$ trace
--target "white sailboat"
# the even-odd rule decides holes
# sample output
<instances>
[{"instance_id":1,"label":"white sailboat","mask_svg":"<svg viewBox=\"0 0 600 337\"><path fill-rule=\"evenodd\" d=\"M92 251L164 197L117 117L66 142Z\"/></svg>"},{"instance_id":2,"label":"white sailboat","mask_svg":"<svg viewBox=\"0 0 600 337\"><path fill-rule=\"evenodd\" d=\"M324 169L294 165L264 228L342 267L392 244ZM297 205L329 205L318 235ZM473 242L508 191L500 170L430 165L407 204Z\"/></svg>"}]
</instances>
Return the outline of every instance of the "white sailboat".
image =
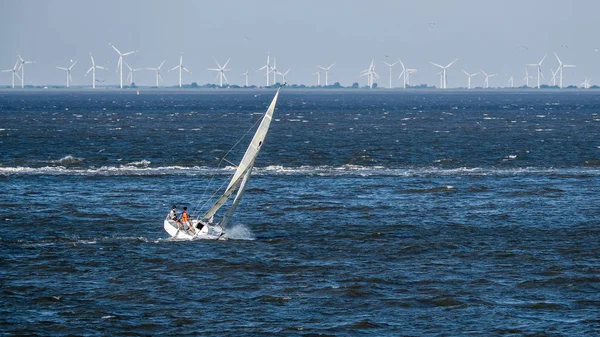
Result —
<instances>
[{"instance_id":1,"label":"white sailboat","mask_svg":"<svg viewBox=\"0 0 600 337\"><path fill-rule=\"evenodd\" d=\"M254 135L243 157L224 192L206 212L203 216L198 219L192 219L190 224L194 227L191 231L183 229L183 225L179 225L173 220L169 219L169 215L164 221L164 228L174 239L186 239L190 240L199 239L227 239L225 229L240 201L252 172L255 160L262 146L270 125L275 108L279 92L279 88L274 97ZM235 192L235 197L229 208L222 218L218 222L214 222L214 217L220 209Z\"/></svg>"}]
</instances>

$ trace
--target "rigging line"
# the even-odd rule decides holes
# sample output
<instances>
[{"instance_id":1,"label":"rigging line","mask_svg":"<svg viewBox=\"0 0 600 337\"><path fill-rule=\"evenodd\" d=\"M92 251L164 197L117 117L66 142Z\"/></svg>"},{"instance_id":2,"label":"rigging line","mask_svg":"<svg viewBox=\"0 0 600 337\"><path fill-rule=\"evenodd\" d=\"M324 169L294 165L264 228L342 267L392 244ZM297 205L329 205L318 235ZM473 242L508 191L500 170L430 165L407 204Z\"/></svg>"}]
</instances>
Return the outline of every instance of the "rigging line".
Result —
<instances>
[{"instance_id":1,"label":"rigging line","mask_svg":"<svg viewBox=\"0 0 600 337\"><path fill-rule=\"evenodd\" d=\"M268 111L268 108L257 120L236 142L227 152L221 159L218 164L216 168L214 169L210 179L197 203L195 208L199 210L195 214L195 219L199 219L202 212L200 210L206 206L209 202L218 192L222 188L225 183L221 184L221 185L211 196L208 200L206 200L200 207L201 201L205 196L215 177L217 170L221 168L223 161L230 163L226 158L239 143L247 136L249 132L253 130L259 122L263 120L264 117ZM234 172L230 178L235 174L235 170ZM233 166L237 168L237 164Z\"/></svg>"}]
</instances>

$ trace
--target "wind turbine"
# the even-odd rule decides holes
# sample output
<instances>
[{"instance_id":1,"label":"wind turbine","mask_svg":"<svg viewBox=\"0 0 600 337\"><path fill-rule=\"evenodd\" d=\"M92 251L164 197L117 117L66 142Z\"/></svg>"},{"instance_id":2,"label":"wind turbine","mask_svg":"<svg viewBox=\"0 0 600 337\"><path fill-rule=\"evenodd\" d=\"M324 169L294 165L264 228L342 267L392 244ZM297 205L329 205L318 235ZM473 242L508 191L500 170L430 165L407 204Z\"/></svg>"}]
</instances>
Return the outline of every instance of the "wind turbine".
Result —
<instances>
[{"instance_id":1,"label":"wind turbine","mask_svg":"<svg viewBox=\"0 0 600 337\"><path fill-rule=\"evenodd\" d=\"M133 82L134 84L133 77L133 73L136 71L142 70L144 68L140 68L132 69L127 62L124 62L126 66L129 70L129 71L127 78L127 82L131 85Z\"/></svg>"},{"instance_id":2,"label":"wind turbine","mask_svg":"<svg viewBox=\"0 0 600 337\"><path fill-rule=\"evenodd\" d=\"M369 88L373 88L373 84L376 79L379 79L379 75L375 72L375 68L374 59L372 59L371 63L368 69L362 71L360 76L367 76L367 80Z\"/></svg>"},{"instance_id":3,"label":"wind turbine","mask_svg":"<svg viewBox=\"0 0 600 337\"><path fill-rule=\"evenodd\" d=\"M540 86L540 77L544 76L543 75L541 69L541 65L545 59L547 55L547 53L538 64L528 64L525 66L536 67L537 69L537 80L538 84L537 87L539 90Z\"/></svg>"},{"instance_id":4,"label":"wind turbine","mask_svg":"<svg viewBox=\"0 0 600 337\"><path fill-rule=\"evenodd\" d=\"M463 73L465 73L468 77L468 82L467 89L471 89L471 78L479 74L481 72L473 73L474 74L469 74L469 73L462 69L461 69Z\"/></svg>"},{"instance_id":5,"label":"wind turbine","mask_svg":"<svg viewBox=\"0 0 600 337\"><path fill-rule=\"evenodd\" d=\"M525 80L525 86L528 87L529 87L529 81L530 77L532 79L534 78L528 74L528 70L526 66L525 69L525 76L523 80L524 82Z\"/></svg>"},{"instance_id":6,"label":"wind turbine","mask_svg":"<svg viewBox=\"0 0 600 337\"><path fill-rule=\"evenodd\" d=\"M317 86L318 86L322 85L320 83L320 71L315 71L317 72L313 73L313 75L317 75Z\"/></svg>"},{"instance_id":7,"label":"wind turbine","mask_svg":"<svg viewBox=\"0 0 600 337\"><path fill-rule=\"evenodd\" d=\"M92 65L85 74L86 77L91 70L92 72L93 88L95 88L96 78L96 69L100 69L107 70L104 67L95 65L95 62L93 57L90 52L90 56L92 64Z\"/></svg>"},{"instance_id":8,"label":"wind turbine","mask_svg":"<svg viewBox=\"0 0 600 337\"><path fill-rule=\"evenodd\" d=\"M139 52L139 50L129 51L131 52L122 53L113 45L110 42L109 44L119 55L119 57L117 67L117 72L119 72L120 84L120 88L123 88L123 78L122 80L123 74L123 57L126 56L130 55L134 53Z\"/></svg>"},{"instance_id":9,"label":"wind turbine","mask_svg":"<svg viewBox=\"0 0 600 337\"><path fill-rule=\"evenodd\" d=\"M514 88L514 80L513 76L510 76L509 80L508 81L509 86L510 84L510 88Z\"/></svg>"},{"instance_id":10,"label":"wind turbine","mask_svg":"<svg viewBox=\"0 0 600 337\"><path fill-rule=\"evenodd\" d=\"M335 60L333 64L332 64L328 67L317 66L317 67L325 72L325 86L328 86L328 74L330 70L336 63Z\"/></svg>"},{"instance_id":11,"label":"wind turbine","mask_svg":"<svg viewBox=\"0 0 600 337\"><path fill-rule=\"evenodd\" d=\"M282 76L282 81L284 85L286 82L286 76L291 70L291 68L290 68L285 72L284 73L278 72L278 74Z\"/></svg>"},{"instance_id":12,"label":"wind turbine","mask_svg":"<svg viewBox=\"0 0 600 337\"><path fill-rule=\"evenodd\" d=\"M390 64L386 62L382 62L385 64L389 67L389 87L391 90L392 86L392 69L395 65L400 62L398 61L395 62L391 64Z\"/></svg>"},{"instance_id":13,"label":"wind turbine","mask_svg":"<svg viewBox=\"0 0 600 337\"><path fill-rule=\"evenodd\" d=\"M441 76L441 87L444 89L448 88L447 87L447 77L446 70L454 63L458 60L458 58L456 59L448 64L449 65L444 66L431 62L429 62L429 63L442 69Z\"/></svg>"},{"instance_id":14,"label":"wind turbine","mask_svg":"<svg viewBox=\"0 0 600 337\"><path fill-rule=\"evenodd\" d=\"M24 65L27 64L33 63L33 61L26 61L19 55L21 54L17 54L18 57L20 61L21 76L21 80L22 88L24 88Z\"/></svg>"},{"instance_id":15,"label":"wind turbine","mask_svg":"<svg viewBox=\"0 0 600 337\"><path fill-rule=\"evenodd\" d=\"M407 68L404 72L405 80L406 78L406 83L405 87L408 86L410 86L410 74L416 73L418 71L417 69L413 69Z\"/></svg>"},{"instance_id":16,"label":"wind turbine","mask_svg":"<svg viewBox=\"0 0 600 337\"><path fill-rule=\"evenodd\" d=\"M218 66L218 68L209 68L207 69L213 71L217 71L217 77L221 78L220 79L220 87L222 87L223 79L224 77L227 84L229 84L227 79L225 75L225 71L229 71L232 69L226 69L226 67L228 63L230 60L230 58L229 58L226 63L222 66L215 60Z\"/></svg>"},{"instance_id":17,"label":"wind turbine","mask_svg":"<svg viewBox=\"0 0 600 337\"><path fill-rule=\"evenodd\" d=\"M496 76L498 74L489 74L489 75L484 71L481 68L481 73L485 76L484 87L485 89L489 88L489 78Z\"/></svg>"},{"instance_id":18,"label":"wind turbine","mask_svg":"<svg viewBox=\"0 0 600 337\"><path fill-rule=\"evenodd\" d=\"M20 79L21 79L18 74L19 69L20 70L18 66L19 66L19 60L17 60L13 68L12 69L2 70L2 72L12 72L12 88L15 88L15 76Z\"/></svg>"},{"instance_id":19,"label":"wind turbine","mask_svg":"<svg viewBox=\"0 0 600 337\"><path fill-rule=\"evenodd\" d=\"M585 89L589 89L590 87L590 83L591 79L589 79L586 77L584 81L579 85L582 85Z\"/></svg>"},{"instance_id":20,"label":"wind turbine","mask_svg":"<svg viewBox=\"0 0 600 337\"><path fill-rule=\"evenodd\" d=\"M69 88L70 84L71 81L72 83L71 72L72 68L74 67L77 62L78 61L74 61L68 68L64 67L55 67L58 69L67 71L66 72L66 87Z\"/></svg>"},{"instance_id":21,"label":"wind turbine","mask_svg":"<svg viewBox=\"0 0 600 337\"><path fill-rule=\"evenodd\" d=\"M156 68L146 68L144 69L151 70L152 70L156 72L156 86L158 89L159 85L159 78L161 82L162 81L162 77L160 74L160 70L161 68L164 64L166 60L163 60L160 65Z\"/></svg>"},{"instance_id":22,"label":"wind turbine","mask_svg":"<svg viewBox=\"0 0 600 337\"><path fill-rule=\"evenodd\" d=\"M559 73L560 67L555 70L557 71L553 71L551 68L550 70L552 74L552 77L549 82L549 85L556 86L556 77Z\"/></svg>"},{"instance_id":23,"label":"wind turbine","mask_svg":"<svg viewBox=\"0 0 600 337\"><path fill-rule=\"evenodd\" d=\"M276 76L278 73L278 71L276 65L276 60L274 57L274 62L272 68L271 66L271 71L273 74L273 84L277 83L276 82Z\"/></svg>"},{"instance_id":24,"label":"wind turbine","mask_svg":"<svg viewBox=\"0 0 600 337\"><path fill-rule=\"evenodd\" d=\"M184 70L190 74L192 73L186 68L183 65L182 57L183 57L181 53L180 57L180 61L179 65L176 66L169 70L169 72L175 70L175 69L179 69L179 86L181 89L182 85L182 70Z\"/></svg>"},{"instance_id":25,"label":"wind turbine","mask_svg":"<svg viewBox=\"0 0 600 337\"><path fill-rule=\"evenodd\" d=\"M270 54L268 51L267 57L267 61L266 65L257 70L257 72L262 70L265 69L266 69L266 75L265 73L266 79L266 84L267 88L270 84L269 83L269 74L271 70L270 61Z\"/></svg>"},{"instance_id":26,"label":"wind turbine","mask_svg":"<svg viewBox=\"0 0 600 337\"><path fill-rule=\"evenodd\" d=\"M559 70L560 72L560 87L562 90L563 86L563 68L570 68L577 67L574 65L566 65L562 63L558 56L556 52L554 53L559 63L559 69L557 69L557 71Z\"/></svg>"},{"instance_id":27,"label":"wind turbine","mask_svg":"<svg viewBox=\"0 0 600 337\"><path fill-rule=\"evenodd\" d=\"M247 87L249 86L248 83L249 72L247 70L245 73L241 74L241 77L245 77L245 86Z\"/></svg>"}]
</instances>

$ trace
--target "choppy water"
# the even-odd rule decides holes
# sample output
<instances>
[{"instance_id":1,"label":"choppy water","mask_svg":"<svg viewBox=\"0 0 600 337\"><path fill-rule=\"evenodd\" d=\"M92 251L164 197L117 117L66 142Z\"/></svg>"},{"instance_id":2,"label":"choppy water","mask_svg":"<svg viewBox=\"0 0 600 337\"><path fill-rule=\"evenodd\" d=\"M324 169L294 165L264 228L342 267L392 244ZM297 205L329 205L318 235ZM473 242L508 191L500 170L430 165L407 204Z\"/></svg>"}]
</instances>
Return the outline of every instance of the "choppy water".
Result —
<instances>
[{"instance_id":1,"label":"choppy water","mask_svg":"<svg viewBox=\"0 0 600 337\"><path fill-rule=\"evenodd\" d=\"M271 90L247 91L114 93L108 92L0 92L0 335L188 335L241 336L245 335L408 336L444 335L455 336L600 336L600 96L592 92L428 92L396 93L355 91L307 92L283 90L276 114L248 190L233 220L232 240L181 242L168 240L161 223L171 204L190 207L195 215L208 195L232 174L232 166L217 168L220 159L258 119L272 98ZM233 163L240 158L250 138L245 138L228 157Z\"/></svg>"}]
</instances>

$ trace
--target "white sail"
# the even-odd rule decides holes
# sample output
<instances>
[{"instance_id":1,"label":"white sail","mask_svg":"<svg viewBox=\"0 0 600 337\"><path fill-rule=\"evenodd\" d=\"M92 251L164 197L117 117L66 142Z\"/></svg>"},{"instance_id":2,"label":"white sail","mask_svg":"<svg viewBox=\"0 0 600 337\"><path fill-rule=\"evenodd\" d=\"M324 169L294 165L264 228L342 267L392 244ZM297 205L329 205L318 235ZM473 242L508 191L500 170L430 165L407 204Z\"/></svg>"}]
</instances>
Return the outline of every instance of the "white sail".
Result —
<instances>
[{"instance_id":1,"label":"white sail","mask_svg":"<svg viewBox=\"0 0 600 337\"><path fill-rule=\"evenodd\" d=\"M232 215L243 193L244 188L249 178L255 160L262 146L270 125L278 96L279 88L275 95L245 153L231 180L224 193L202 217L205 221L211 219L215 214L225 203L241 184L242 185L237 192L236 197L229 211L221 223L223 227Z\"/></svg>"}]
</instances>

